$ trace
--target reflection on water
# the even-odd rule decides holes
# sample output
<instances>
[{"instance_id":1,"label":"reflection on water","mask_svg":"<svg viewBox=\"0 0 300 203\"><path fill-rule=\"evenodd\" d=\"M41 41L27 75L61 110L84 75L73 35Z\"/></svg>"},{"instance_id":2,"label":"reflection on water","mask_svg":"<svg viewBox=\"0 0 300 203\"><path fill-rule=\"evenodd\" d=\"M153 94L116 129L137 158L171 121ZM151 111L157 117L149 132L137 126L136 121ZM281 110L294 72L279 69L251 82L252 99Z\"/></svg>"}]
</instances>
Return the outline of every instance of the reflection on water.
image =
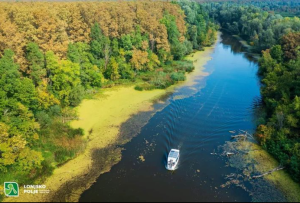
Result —
<instances>
[{"instance_id":1,"label":"reflection on water","mask_svg":"<svg viewBox=\"0 0 300 203\"><path fill-rule=\"evenodd\" d=\"M257 59L253 56L256 56L256 54L251 53L247 53L247 49L244 47L242 45L236 38L228 34L225 35L227 36L223 38L222 42L225 46L226 44L225 48L230 49L232 53L237 54L244 53L244 55L242 55L250 61L253 62L257 62Z\"/></svg>"},{"instance_id":2,"label":"reflection on water","mask_svg":"<svg viewBox=\"0 0 300 203\"><path fill-rule=\"evenodd\" d=\"M253 110L260 99L259 81L256 75L257 71L257 64L241 53L241 45L230 36L223 34L221 39L212 55L213 59L206 65L206 71L212 73L207 77L200 80L192 87L198 89L196 93L189 87L182 87L166 99L168 105L161 111L155 114L148 123L142 129L138 136L124 146L123 157L121 162L112 168L111 172L100 176L96 183L82 195L80 201L213 201L251 201L249 193L239 187L223 188L219 187L224 183L224 175L232 173L234 169L226 167L225 161L219 157L210 154L230 139L230 131L242 129L252 133L256 125L253 121ZM177 148L181 150L181 158L178 170L172 173L165 169L166 159L171 148ZM192 92L191 96L178 99L180 95L187 95ZM143 161L138 157L143 156ZM129 126L125 124L124 128Z\"/></svg>"}]
</instances>

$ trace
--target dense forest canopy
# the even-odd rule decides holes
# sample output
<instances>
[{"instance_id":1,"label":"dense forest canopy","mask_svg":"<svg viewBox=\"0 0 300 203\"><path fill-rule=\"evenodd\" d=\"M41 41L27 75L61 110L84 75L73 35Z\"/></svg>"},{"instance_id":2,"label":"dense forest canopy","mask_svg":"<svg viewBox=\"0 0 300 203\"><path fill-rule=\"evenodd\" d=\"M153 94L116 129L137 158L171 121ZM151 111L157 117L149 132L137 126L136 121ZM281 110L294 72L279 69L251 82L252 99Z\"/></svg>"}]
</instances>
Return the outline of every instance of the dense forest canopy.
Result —
<instances>
[{"instance_id":1,"label":"dense forest canopy","mask_svg":"<svg viewBox=\"0 0 300 203\"><path fill-rule=\"evenodd\" d=\"M222 28L227 30L231 33L242 37L249 42L253 49L259 53L263 50L269 48L278 43L282 36L287 34L291 32L295 32L300 31L300 19L297 17L287 18L289 17L282 17L281 15L272 13L265 11L258 7L254 6L241 6L240 4L230 3L209 3L204 5L209 12L211 17L217 21L221 24Z\"/></svg>"},{"instance_id":2,"label":"dense forest canopy","mask_svg":"<svg viewBox=\"0 0 300 203\"><path fill-rule=\"evenodd\" d=\"M279 160L283 165L287 166L290 173L295 180L300 181L300 110L300 102L299 98L300 94L300 80L299 76L300 66L300 54L299 50L300 46L300 32L296 33L290 33L282 37L279 44L263 52L263 56L260 60L260 73L263 77L262 81L263 85L262 89L262 93L266 109L266 118L259 127L257 134L261 144Z\"/></svg>"},{"instance_id":3,"label":"dense forest canopy","mask_svg":"<svg viewBox=\"0 0 300 203\"><path fill-rule=\"evenodd\" d=\"M136 90L160 88L165 88L179 81L185 80L185 73L193 70L192 62L182 60L184 56L190 53L195 49L199 50L214 43L218 27L210 21L208 13L203 10L200 4L188 2L179 4L164 2L142 1L121 1L117 2L32 2L0 3L0 177L0 181L14 180L20 184L38 181L51 174L54 168L75 157L84 150L86 143L82 129L72 129L68 122L77 118L73 109L85 98L95 93L100 88L122 83L137 82Z\"/></svg>"},{"instance_id":4,"label":"dense forest canopy","mask_svg":"<svg viewBox=\"0 0 300 203\"><path fill-rule=\"evenodd\" d=\"M281 15L284 17L291 17L296 16L300 17L300 1L298 0L195 0L196 2L203 3L227 3L234 4L240 6L253 6L258 7L265 11L270 12Z\"/></svg>"}]
</instances>

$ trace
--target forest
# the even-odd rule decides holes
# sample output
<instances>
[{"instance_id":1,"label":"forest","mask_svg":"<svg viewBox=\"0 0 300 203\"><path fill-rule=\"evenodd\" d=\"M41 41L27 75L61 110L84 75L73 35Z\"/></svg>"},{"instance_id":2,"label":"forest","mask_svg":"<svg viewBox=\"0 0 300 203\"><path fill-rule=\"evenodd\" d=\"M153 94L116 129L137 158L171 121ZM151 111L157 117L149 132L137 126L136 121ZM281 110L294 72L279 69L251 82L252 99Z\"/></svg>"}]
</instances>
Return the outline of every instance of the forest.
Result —
<instances>
[{"instance_id":1,"label":"forest","mask_svg":"<svg viewBox=\"0 0 300 203\"><path fill-rule=\"evenodd\" d=\"M300 17L300 2L297 0L195 0L198 2L202 3L215 2L224 3L229 3L240 6L254 6L260 8L264 11L270 12L274 14L279 14L283 16L284 17L292 17L296 16Z\"/></svg>"},{"instance_id":2,"label":"forest","mask_svg":"<svg viewBox=\"0 0 300 203\"><path fill-rule=\"evenodd\" d=\"M207 12L198 3L184 2L179 4L175 3L144 1L140 2L123 2L62 2L52 3L32 2L0 3L0 137L0 181L14 180L20 184L30 184L43 181L46 177L52 174L53 170L79 154L85 149L86 143L83 130L70 128L69 122L77 118L73 107L78 106L83 99L92 97L101 88L108 88L114 85L131 83L136 85L136 90L149 90L159 88L165 88L179 81L185 80L185 73L194 70L193 63L182 59L194 50L199 50L214 43L218 26L211 21Z\"/></svg>"},{"instance_id":3,"label":"forest","mask_svg":"<svg viewBox=\"0 0 300 203\"><path fill-rule=\"evenodd\" d=\"M262 93L266 110L266 119L263 120L257 131L257 136L260 142L272 155L278 159L283 166L286 166L292 177L298 182L300 181L300 138L299 134L300 130L300 99L299 101L300 88L299 79L300 55L299 49L300 45L300 32L284 35L278 44L263 52L263 56L260 60L260 69L259 73L262 77L263 86L261 91Z\"/></svg>"},{"instance_id":4,"label":"forest","mask_svg":"<svg viewBox=\"0 0 300 203\"><path fill-rule=\"evenodd\" d=\"M300 31L300 19L297 17L288 18L290 17L283 17L279 14L275 14L271 12L266 11L256 6L251 5L247 6L230 2L228 3L208 3L204 4L205 9L208 11L212 19L213 19L220 23L221 27L229 32L234 35L238 35L248 42L251 47L252 51L259 53L263 50L270 48L275 45L278 44L280 39L285 35L291 32L295 32Z\"/></svg>"}]
</instances>

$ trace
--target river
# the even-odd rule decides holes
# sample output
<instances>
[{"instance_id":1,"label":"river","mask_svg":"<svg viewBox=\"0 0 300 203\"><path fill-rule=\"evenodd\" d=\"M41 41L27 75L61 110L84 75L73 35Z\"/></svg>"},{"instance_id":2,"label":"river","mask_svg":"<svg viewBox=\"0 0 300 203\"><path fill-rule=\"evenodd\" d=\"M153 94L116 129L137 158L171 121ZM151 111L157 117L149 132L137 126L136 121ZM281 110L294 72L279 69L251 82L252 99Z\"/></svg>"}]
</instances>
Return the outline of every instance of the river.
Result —
<instances>
[{"instance_id":1,"label":"river","mask_svg":"<svg viewBox=\"0 0 300 203\"><path fill-rule=\"evenodd\" d=\"M255 118L254 111L255 105L260 98L260 86L257 74L258 64L244 53L241 44L234 38L226 34L222 34L221 39L217 44L211 59L207 64L204 70L210 74L197 80L191 87L185 86L178 88L175 92L164 99L165 105L163 109L155 114L132 141L125 145L122 155L122 160L107 173L100 176L90 189L84 192L80 198L81 202L106 201L197 201L203 202L208 201L252 201L249 193L238 187L222 188L219 186L225 183L224 176L236 170L227 166L226 159L210 154L218 150L219 146L230 140L231 135L230 131L245 130L252 133L255 128ZM181 152L181 158L178 170L174 172L170 172L165 169L166 159L171 148L179 148ZM161 108L162 104L158 103L154 108Z\"/></svg>"}]
</instances>

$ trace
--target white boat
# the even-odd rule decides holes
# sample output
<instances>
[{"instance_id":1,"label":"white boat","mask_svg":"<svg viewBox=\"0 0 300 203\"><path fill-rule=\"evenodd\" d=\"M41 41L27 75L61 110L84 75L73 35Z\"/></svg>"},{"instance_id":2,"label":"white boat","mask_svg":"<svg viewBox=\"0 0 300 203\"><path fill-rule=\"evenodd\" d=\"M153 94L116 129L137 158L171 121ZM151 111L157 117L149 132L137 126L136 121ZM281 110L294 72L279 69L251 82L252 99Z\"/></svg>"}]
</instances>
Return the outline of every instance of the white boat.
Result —
<instances>
[{"instance_id":1,"label":"white boat","mask_svg":"<svg viewBox=\"0 0 300 203\"><path fill-rule=\"evenodd\" d=\"M179 163L180 151L175 149L172 149L170 152L168 157L167 170L173 171L177 169L178 163Z\"/></svg>"}]
</instances>

